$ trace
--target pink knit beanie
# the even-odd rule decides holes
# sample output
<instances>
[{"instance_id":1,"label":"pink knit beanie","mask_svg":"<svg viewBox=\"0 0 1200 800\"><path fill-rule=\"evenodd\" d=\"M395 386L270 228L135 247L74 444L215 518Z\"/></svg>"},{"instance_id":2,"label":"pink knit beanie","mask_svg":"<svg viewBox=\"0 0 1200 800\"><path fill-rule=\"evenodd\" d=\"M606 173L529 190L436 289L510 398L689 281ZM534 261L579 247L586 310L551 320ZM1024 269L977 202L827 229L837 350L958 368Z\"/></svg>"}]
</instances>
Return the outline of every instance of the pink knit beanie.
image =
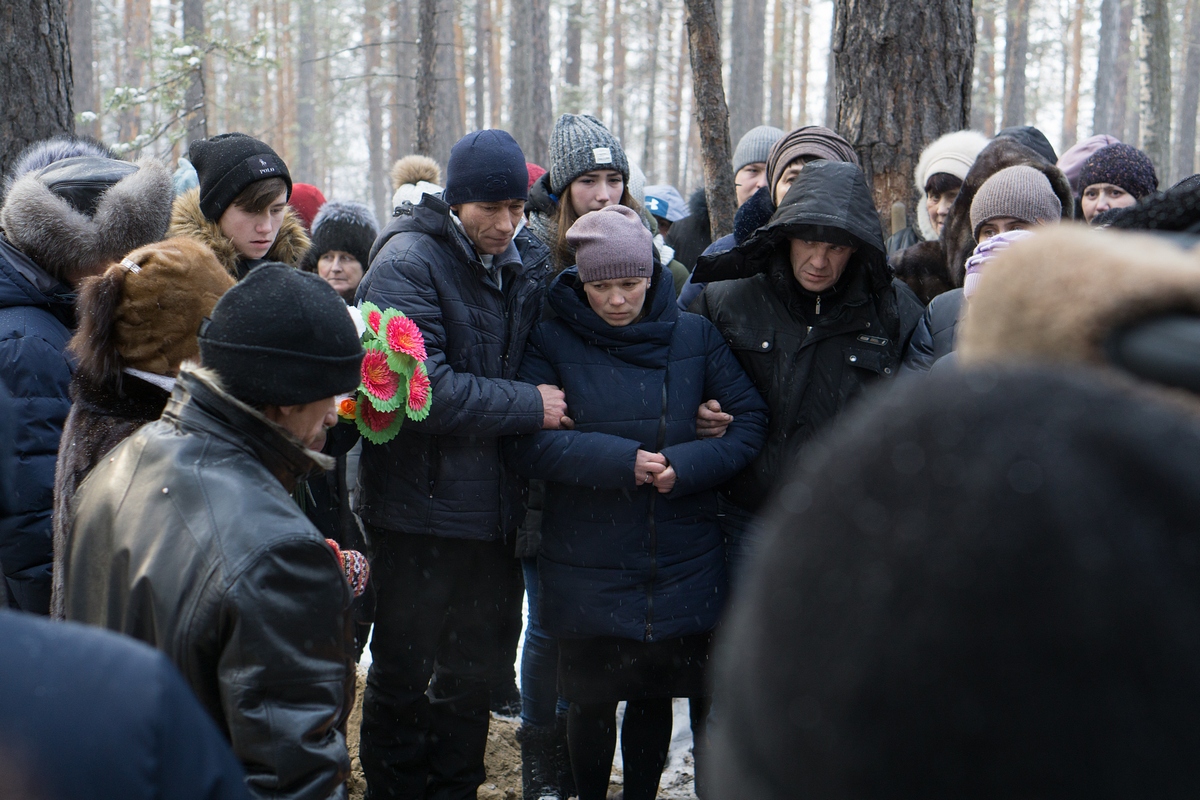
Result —
<instances>
[{"instance_id":1,"label":"pink knit beanie","mask_svg":"<svg viewBox=\"0 0 1200 800\"><path fill-rule=\"evenodd\" d=\"M567 233L566 238L569 245L574 248L579 277L584 283L635 277L646 278L653 276L653 243L651 235L636 212L622 205L613 205L585 214L577 220Z\"/></svg>"}]
</instances>

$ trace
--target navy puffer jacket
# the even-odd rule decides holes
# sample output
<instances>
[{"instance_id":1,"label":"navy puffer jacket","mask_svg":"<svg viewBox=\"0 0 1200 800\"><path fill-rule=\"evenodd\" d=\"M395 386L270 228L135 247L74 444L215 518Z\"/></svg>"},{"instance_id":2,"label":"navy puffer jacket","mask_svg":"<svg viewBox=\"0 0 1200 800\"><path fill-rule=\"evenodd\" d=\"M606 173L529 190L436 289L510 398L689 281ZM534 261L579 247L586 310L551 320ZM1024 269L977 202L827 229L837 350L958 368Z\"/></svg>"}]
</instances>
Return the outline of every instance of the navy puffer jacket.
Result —
<instances>
[{"instance_id":1,"label":"navy puffer jacket","mask_svg":"<svg viewBox=\"0 0 1200 800\"><path fill-rule=\"evenodd\" d=\"M766 439L766 405L714 326L702 317L677 310L669 271L660 268L650 286L645 318L625 327L610 327L588 306L575 268L564 271L550 288L549 305L558 316L539 325L533 332L520 373L522 380L562 386L575 430L541 432L509 441L511 462L523 475L547 481L539 571L543 625L554 635L576 638L607 636L654 641L710 631L716 624L726 592L724 552L716 519L716 487L750 463ZM674 490L664 495L651 486L636 486L634 468L637 449L663 453L678 475ZM696 409L709 398L735 417L723 439L696 439Z\"/></svg>"},{"instance_id":2,"label":"navy puffer jacket","mask_svg":"<svg viewBox=\"0 0 1200 800\"><path fill-rule=\"evenodd\" d=\"M432 403L427 420L405 422L398 436L383 446L364 441L359 474L359 514L364 522L382 529L455 538L494 541L514 532L522 516L524 483L504 469L500 449L501 437L534 432L543 424L543 406L539 390L516 379L527 336L540 315L548 274L549 250L527 232L519 232L505 253L493 258L500 284L486 271L469 240L450 217L450 208L440 199L426 194L419 205L404 204L372 248L371 267L357 291L357 300L400 310L417 323L425 339Z\"/></svg>"},{"instance_id":3,"label":"navy puffer jacket","mask_svg":"<svg viewBox=\"0 0 1200 800\"><path fill-rule=\"evenodd\" d=\"M74 292L35 264L0 235L0 375L12 396L15 462L15 508L0 518L0 555L8 604L24 610L48 615L50 603L52 550L51 520L56 461L64 421L70 409L69 388L72 372L71 362L64 351L74 325Z\"/></svg>"}]
</instances>

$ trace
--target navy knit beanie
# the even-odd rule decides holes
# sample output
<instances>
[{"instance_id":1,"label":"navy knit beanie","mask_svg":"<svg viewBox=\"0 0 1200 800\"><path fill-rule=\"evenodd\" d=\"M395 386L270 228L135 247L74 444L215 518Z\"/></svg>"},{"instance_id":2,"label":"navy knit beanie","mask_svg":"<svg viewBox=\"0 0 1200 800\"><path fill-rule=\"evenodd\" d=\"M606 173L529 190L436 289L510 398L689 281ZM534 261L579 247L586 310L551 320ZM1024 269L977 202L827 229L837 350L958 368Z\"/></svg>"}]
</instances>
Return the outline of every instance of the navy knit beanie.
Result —
<instances>
[{"instance_id":1,"label":"navy knit beanie","mask_svg":"<svg viewBox=\"0 0 1200 800\"><path fill-rule=\"evenodd\" d=\"M474 202L497 202L528 199L528 173L525 157L520 147L509 133L503 130L487 129L467 134L453 146L447 166L443 200L450 206Z\"/></svg>"},{"instance_id":2,"label":"navy knit beanie","mask_svg":"<svg viewBox=\"0 0 1200 800\"><path fill-rule=\"evenodd\" d=\"M1127 144L1119 143L1101 148L1091 155L1084 164L1080 172L1078 183L1081 192L1089 186L1099 183L1106 183L1119 186L1138 200L1157 190L1158 180L1153 164L1147 155L1140 150Z\"/></svg>"},{"instance_id":3,"label":"navy knit beanie","mask_svg":"<svg viewBox=\"0 0 1200 800\"><path fill-rule=\"evenodd\" d=\"M292 191L292 180L286 164L268 144L242 133L226 133L204 140L194 141L189 148L189 157L197 173L200 190L200 208L206 219L217 222L228 207L246 187L253 183L272 178L281 178L286 184L289 199Z\"/></svg>"}]
</instances>

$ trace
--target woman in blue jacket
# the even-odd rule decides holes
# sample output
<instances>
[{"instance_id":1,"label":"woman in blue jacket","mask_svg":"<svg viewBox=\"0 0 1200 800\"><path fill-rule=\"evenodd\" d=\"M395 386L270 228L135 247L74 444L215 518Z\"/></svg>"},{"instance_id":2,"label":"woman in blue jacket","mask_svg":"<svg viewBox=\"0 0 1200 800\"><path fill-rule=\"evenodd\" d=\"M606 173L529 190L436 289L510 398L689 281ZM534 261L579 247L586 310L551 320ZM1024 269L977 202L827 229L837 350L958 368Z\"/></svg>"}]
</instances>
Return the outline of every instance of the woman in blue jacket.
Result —
<instances>
[{"instance_id":1,"label":"woman in blue jacket","mask_svg":"<svg viewBox=\"0 0 1200 800\"><path fill-rule=\"evenodd\" d=\"M578 265L563 272L551 287L548 302L556 317L540 324L532 333L520 372L521 379L563 387L574 430L546 431L512 440L510 461L522 475L547 481L539 562L541 620L559 640L559 688L570 704L568 743L580 800L602 800L606 795L616 739L616 703L628 700L622 731L626 800L653 800L664 765L672 730L671 698L705 696L704 673L711 633L717 622L726 593L725 561L716 516L716 487L752 461L765 440L767 407L715 328L705 319L676 309L670 273L656 263L651 238L633 210L613 205L580 217L568 234ZM710 397L735 417L723 438L696 439L696 408Z\"/></svg>"}]
</instances>

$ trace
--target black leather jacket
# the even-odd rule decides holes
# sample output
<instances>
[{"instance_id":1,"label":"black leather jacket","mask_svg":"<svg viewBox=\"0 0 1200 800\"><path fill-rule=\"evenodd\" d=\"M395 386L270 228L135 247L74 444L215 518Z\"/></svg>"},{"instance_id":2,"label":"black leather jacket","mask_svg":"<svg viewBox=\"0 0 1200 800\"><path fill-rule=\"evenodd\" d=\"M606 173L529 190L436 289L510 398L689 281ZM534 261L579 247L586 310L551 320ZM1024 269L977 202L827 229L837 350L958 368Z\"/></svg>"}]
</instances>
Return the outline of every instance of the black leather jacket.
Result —
<instances>
[{"instance_id":1,"label":"black leather jacket","mask_svg":"<svg viewBox=\"0 0 1200 800\"><path fill-rule=\"evenodd\" d=\"M353 595L334 554L291 497L295 484L317 466L312 454L256 412L222 392L207 372L184 370L161 419L140 429L103 459L79 488L73 505L72 540L65 575L65 616L125 633L165 651L229 739L245 769L248 788L255 797L310 799L345 798L349 760L341 727L348 716L354 676L348 611Z\"/></svg>"}]
</instances>

